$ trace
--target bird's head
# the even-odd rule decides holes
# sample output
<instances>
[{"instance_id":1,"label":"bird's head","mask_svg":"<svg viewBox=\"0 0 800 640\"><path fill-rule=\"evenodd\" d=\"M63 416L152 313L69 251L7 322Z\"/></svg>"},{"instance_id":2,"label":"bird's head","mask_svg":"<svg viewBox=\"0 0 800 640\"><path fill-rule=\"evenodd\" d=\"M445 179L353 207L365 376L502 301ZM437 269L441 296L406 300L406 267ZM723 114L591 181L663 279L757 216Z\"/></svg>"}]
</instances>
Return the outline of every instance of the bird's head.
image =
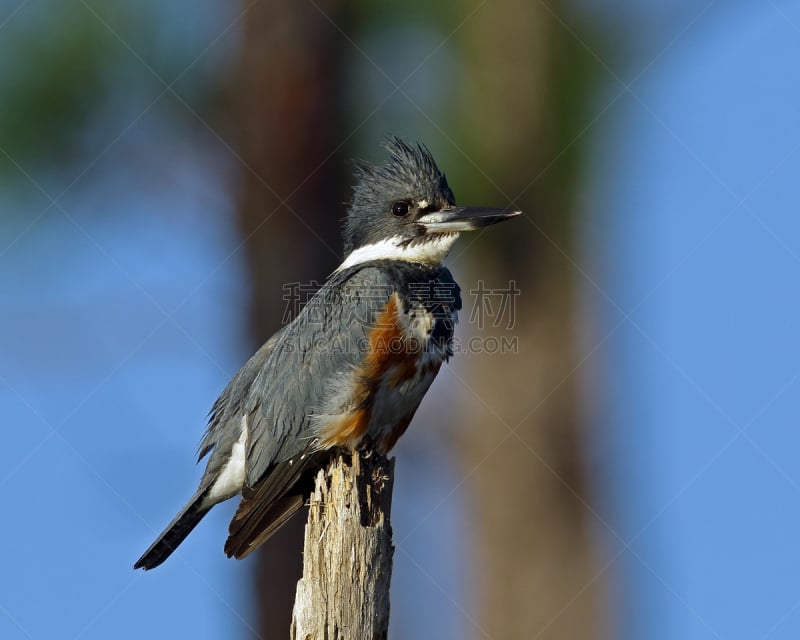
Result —
<instances>
[{"instance_id":1,"label":"bird's head","mask_svg":"<svg viewBox=\"0 0 800 640\"><path fill-rule=\"evenodd\" d=\"M344 226L344 246L347 257L342 267L371 260L394 259L436 264L442 261L461 232L481 228L518 215L519 211L478 207L458 207L444 174L440 171L428 149L420 144L413 146L395 137L387 138L385 146L390 153L389 163L380 166L358 163L353 199Z\"/></svg>"}]
</instances>

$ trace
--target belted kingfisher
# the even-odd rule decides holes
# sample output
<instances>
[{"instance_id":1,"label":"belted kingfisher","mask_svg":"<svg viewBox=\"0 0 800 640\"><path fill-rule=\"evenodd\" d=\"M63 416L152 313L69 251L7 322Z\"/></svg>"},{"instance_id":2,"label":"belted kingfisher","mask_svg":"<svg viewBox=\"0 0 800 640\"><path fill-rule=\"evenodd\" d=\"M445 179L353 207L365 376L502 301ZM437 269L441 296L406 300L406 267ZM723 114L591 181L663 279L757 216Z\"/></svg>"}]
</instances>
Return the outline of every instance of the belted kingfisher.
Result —
<instances>
[{"instance_id":1,"label":"belted kingfisher","mask_svg":"<svg viewBox=\"0 0 800 640\"><path fill-rule=\"evenodd\" d=\"M354 450L366 437L381 454L389 451L406 429L441 366L452 354L453 329L461 306L460 289L442 262L461 233L506 220L522 212L502 209L458 207L445 178L427 148L390 137L385 144L391 158L385 166L358 165L358 179L343 232L346 258L293 320L271 337L231 380L211 409L208 426L199 448L199 459L210 456L197 492L133 566L149 570L163 563L213 506L241 493L242 499L230 525L225 553L242 559L264 542L303 505L316 473L340 448Z\"/></svg>"}]
</instances>

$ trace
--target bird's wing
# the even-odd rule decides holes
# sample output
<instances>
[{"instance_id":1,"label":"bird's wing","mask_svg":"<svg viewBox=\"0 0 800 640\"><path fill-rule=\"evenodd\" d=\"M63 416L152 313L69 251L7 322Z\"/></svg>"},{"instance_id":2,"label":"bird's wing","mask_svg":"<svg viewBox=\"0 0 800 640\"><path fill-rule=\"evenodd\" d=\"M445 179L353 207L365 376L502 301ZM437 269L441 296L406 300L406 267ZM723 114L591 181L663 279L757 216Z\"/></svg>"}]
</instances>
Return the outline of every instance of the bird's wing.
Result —
<instances>
[{"instance_id":1,"label":"bird's wing","mask_svg":"<svg viewBox=\"0 0 800 640\"><path fill-rule=\"evenodd\" d=\"M252 382L245 410L249 415L249 433L247 448L246 480L240 505L231 523L225 549L229 556L244 557L262 543L303 505L303 497L312 490L314 473L329 460L331 452L320 449L314 425L314 413L324 404L337 380L348 379L365 358L369 335L376 318L394 292L390 277L380 269L361 269L334 278L325 285L281 335Z\"/></svg>"},{"instance_id":2,"label":"bird's wing","mask_svg":"<svg viewBox=\"0 0 800 640\"><path fill-rule=\"evenodd\" d=\"M347 380L362 363L368 350L368 337L380 313L396 290L391 273L383 269L363 268L349 273L338 274L326 283L282 334L252 383L246 409L250 416L250 427L247 449L247 485L254 487L267 475L276 475L275 466L281 462L296 461L302 454L316 450L314 418L329 398L338 381Z\"/></svg>"}]
</instances>

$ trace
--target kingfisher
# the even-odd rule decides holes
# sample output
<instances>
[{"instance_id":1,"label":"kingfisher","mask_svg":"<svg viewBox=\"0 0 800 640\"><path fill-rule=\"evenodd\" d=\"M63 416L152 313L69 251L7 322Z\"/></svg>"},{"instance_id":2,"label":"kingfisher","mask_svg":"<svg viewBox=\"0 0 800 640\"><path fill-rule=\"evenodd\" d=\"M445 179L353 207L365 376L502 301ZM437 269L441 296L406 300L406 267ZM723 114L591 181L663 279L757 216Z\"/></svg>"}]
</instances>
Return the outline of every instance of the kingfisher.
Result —
<instances>
[{"instance_id":1,"label":"kingfisher","mask_svg":"<svg viewBox=\"0 0 800 640\"><path fill-rule=\"evenodd\" d=\"M458 206L445 177L427 147L389 136L384 145L390 155L386 165L357 164L357 179L343 229L345 259L290 323L273 335L234 376L210 410L207 429L200 443L198 462L208 455L206 468L195 494L133 566L149 571L164 562L214 505L241 494L241 501L231 522L224 550L228 557L244 558L262 544L304 504L318 469L325 466L338 452L356 449L367 443L381 454L389 452L406 429L443 363L453 355L453 331L462 304L458 285L442 263L460 234L510 219L522 212L508 209Z\"/></svg>"}]
</instances>

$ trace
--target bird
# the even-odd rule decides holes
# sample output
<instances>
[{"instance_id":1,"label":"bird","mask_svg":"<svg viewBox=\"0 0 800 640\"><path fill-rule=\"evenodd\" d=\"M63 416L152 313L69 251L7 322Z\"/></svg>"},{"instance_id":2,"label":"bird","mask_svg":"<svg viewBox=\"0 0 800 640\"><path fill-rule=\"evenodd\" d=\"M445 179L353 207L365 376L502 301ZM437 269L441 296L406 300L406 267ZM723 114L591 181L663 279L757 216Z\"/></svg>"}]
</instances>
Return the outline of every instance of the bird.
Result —
<instances>
[{"instance_id":1,"label":"bird","mask_svg":"<svg viewBox=\"0 0 800 640\"><path fill-rule=\"evenodd\" d=\"M343 226L344 260L292 320L275 333L238 371L213 405L199 448L198 462L209 457L196 492L133 566L147 571L161 565L215 505L241 494L241 500L230 524L224 550L228 557L244 558L261 545L303 505L317 471L339 452L356 449L366 443L382 454L389 452L407 428L442 364L452 357L454 329L462 303L459 286L443 262L460 234L514 218L520 210L458 206L446 178L426 146L389 135L383 143L390 156L384 165L356 162L356 182Z\"/></svg>"}]
</instances>

